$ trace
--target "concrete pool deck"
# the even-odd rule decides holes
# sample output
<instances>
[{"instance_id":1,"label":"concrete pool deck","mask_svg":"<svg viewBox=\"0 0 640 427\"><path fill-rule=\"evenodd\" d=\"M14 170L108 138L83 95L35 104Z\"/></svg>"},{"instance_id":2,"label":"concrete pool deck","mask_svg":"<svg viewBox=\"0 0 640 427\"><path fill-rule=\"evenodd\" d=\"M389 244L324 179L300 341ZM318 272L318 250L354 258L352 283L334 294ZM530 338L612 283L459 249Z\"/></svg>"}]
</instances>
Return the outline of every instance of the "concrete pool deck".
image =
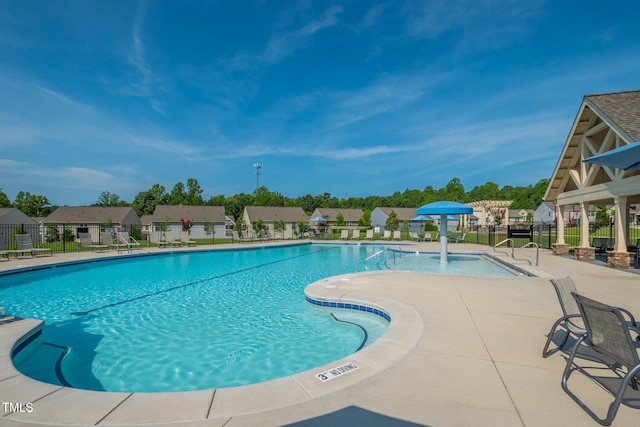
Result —
<instances>
[{"instance_id":1,"label":"concrete pool deck","mask_svg":"<svg viewBox=\"0 0 640 427\"><path fill-rule=\"evenodd\" d=\"M320 280L307 288L306 293L315 298L358 302L384 309L393 317L389 329L379 340L357 353L328 365L280 379L243 387L175 393L116 393L85 391L43 383L24 376L14 369L10 356L11 350L19 338L38 325L37 320L24 320L0 325L0 426L49 425L99 425L262 426L296 425L303 426L339 425L516 426L572 426L597 425L561 388L560 381L567 354L559 352L545 359L540 355L549 329L561 312L549 278L570 275L576 283L579 292L607 303L624 307L640 316L640 276L630 272L552 255L548 250L540 250L540 268L517 263L539 277L480 277L382 271L350 274ZM599 414L604 414L611 400L610 395L579 374L573 374L568 384ZM0 261L0 271L33 266L116 255L86 252ZM613 425L637 425L640 412L622 405ZM359 368L324 382L314 375L351 362ZM490 247L467 244L450 244L451 252L493 252ZM438 242L419 243L411 248L439 252ZM176 252L181 249L142 249L143 253ZM535 249L519 252L520 257L535 259Z\"/></svg>"}]
</instances>

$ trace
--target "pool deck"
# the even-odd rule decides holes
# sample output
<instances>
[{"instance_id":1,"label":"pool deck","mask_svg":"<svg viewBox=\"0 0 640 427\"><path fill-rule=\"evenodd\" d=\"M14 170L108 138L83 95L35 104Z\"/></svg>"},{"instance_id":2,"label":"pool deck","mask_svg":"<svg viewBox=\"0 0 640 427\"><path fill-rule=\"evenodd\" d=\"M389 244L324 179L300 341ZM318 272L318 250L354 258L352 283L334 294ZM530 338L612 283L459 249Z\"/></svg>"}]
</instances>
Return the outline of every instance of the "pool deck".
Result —
<instances>
[{"instance_id":1,"label":"pool deck","mask_svg":"<svg viewBox=\"0 0 640 427\"><path fill-rule=\"evenodd\" d=\"M540 356L550 326L562 314L549 279L569 275L575 280L579 292L598 300L627 308L640 318L640 274L552 255L549 250L540 250L539 268L517 263L539 277L480 277L382 271L350 274L324 279L308 286L306 293L313 298L361 303L386 310L393 317L389 329L381 338L361 351L326 366L268 382L242 387L175 393L117 393L86 391L42 383L19 374L11 363L10 352L18 340L40 323L30 318L0 325L0 426L52 425L105 426L162 425L183 426L336 426L359 425L390 426L580 426L597 425L559 386L567 354L560 351L545 359ZM603 417L612 399L608 393L578 373L573 374L568 385ZM0 261L0 271L46 264L117 255L113 252L99 253L86 252ZM613 426L637 425L640 412L622 405ZM315 375L350 362L359 368L322 382ZM449 251L494 253L490 247L467 244L449 244ZM412 245L411 250L439 251L439 244L429 242ZM215 247L177 249L144 249L133 253L174 252ZM535 249L525 249L517 255L534 261ZM221 245L214 248L230 248L234 245Z\"/></svg>"}]
</instances>

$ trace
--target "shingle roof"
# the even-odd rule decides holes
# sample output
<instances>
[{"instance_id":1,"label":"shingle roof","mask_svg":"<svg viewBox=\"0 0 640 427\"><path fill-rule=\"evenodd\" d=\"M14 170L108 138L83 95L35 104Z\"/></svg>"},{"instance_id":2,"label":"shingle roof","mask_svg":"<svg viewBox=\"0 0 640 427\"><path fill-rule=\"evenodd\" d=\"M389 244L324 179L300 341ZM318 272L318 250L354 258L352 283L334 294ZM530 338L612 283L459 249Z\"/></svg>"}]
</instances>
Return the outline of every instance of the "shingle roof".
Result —
<instances>
[{"instance_id":1,"label":"shingle roof","mask_svg":"<svg viewBox=\"0 0 640 427\"><path fill-rule=\"evenodd\" d=\"M178 222L180 219L189 220L200 223L209 222L225 222L225 210L223 206L206 206L172 205L157 205L152 216L152 222L164 222L168 217L171 222Z\"/></svg>"},{"instance_id":2,"label":"shingle roof","mask_svg":"<svg viewBox=\"0 0 640 427\"><path fill-rule=\"evenodd\" d=\"M119 223L133 212L136 218L135 212L129 207L91 207L83 206L79 207L69 206L60 206L56 210L46 217L45 222L56 223L63 223L67 222L74 223L104 223L108 221Z\"/></svg>"},{"instance_id":3,"label":"shingle roof","mask_svg":"<svg viewBox=\"0 0 640 427\"><path fill-rule=\"evenodd\" d=\"M416 208L384 207L378 207L378 209L388 216L389 216L392 210L396 215L399 220L409 220L417 216L416 212Z\"/></svg>"},{"instance_id":4,"label":"shingle roof","mask_svg":"<svg viewBox=\"0 0 640 427\"><path fill-rule=\"evenodd\" d=\"M610 93L595 95L588 95L584 97L591 101L605 114L635 141L640 140L640 90L623 92Z\"/></svg>"},{"instance_id":5,"label":"shingle roof","mask_svg":"<svg viewBox=\"0 0 640 427\"><path fill-rule=\"evenodd\" d=\"M294 221L307 221L309 218L301 207L276 207L254 206L246 206L245 208L250 221L255 221L259 220L268 221L277 221L281 220L289 222Z\"/></svg>"},{"instance_id":6,"label":"shingle roof","mask_svg":"<svg viewBox=\"0 0 640 427\"><path fill-rule=\"evenodd\" d=\"M358 209L348 208L344 209L340 208L317 208L314 212L314 217L316 213L326 218L330 221L335 221L338 214L342 214L345 221L350 222L355 222L359 221L363 217L363 213L362 209Z\"/></svg>"}]
</instances>

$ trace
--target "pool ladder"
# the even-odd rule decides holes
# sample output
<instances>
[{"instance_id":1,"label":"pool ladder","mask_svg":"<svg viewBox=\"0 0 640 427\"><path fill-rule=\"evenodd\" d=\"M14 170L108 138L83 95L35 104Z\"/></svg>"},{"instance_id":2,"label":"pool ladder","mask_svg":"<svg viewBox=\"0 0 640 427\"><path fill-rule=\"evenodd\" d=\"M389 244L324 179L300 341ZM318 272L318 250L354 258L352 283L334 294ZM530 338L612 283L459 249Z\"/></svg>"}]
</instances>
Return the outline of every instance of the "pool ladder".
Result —
<instances>
[{"instance_id":1,"label":"pool ladder","mask_svg":"<svg viewBox=\"0 0 640 427\"><path fill-rule=\"evenodd\" d=\"M515 260L523 261L527 261L531 267L533 265L530 259L522 258L516 258L515 255L517 252L525 248L532 246L536 248L536 253L535 266L539 266L539 245L534 242L530 242L518 248L515 247L515 243L512 238L508 238L504 240L493 246L494 252L504 254L507 256L509 256L508 252L499 251L496 249L506 243L510 243L511 251L511 258Z\"/></svg>"}]
</instances>

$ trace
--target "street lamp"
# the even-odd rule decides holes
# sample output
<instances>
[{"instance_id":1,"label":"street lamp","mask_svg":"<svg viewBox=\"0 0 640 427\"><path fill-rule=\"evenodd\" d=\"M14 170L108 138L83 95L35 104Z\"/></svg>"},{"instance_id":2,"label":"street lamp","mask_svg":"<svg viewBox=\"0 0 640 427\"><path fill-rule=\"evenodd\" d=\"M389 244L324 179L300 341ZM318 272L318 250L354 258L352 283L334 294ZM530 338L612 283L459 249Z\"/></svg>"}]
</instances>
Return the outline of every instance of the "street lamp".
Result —
<instances>
[{"instance_id":1,"label":"street lamp","mask_svg":"<svg viewBox=\"0 0 640 427\"><path fill-rule=\"evenodd\" d=\"M253 165L256 170L256 191L259 187L259 183L260 169L261 169L263 165L259 163L257 163Z\"/></svg>"}]
</instances>

